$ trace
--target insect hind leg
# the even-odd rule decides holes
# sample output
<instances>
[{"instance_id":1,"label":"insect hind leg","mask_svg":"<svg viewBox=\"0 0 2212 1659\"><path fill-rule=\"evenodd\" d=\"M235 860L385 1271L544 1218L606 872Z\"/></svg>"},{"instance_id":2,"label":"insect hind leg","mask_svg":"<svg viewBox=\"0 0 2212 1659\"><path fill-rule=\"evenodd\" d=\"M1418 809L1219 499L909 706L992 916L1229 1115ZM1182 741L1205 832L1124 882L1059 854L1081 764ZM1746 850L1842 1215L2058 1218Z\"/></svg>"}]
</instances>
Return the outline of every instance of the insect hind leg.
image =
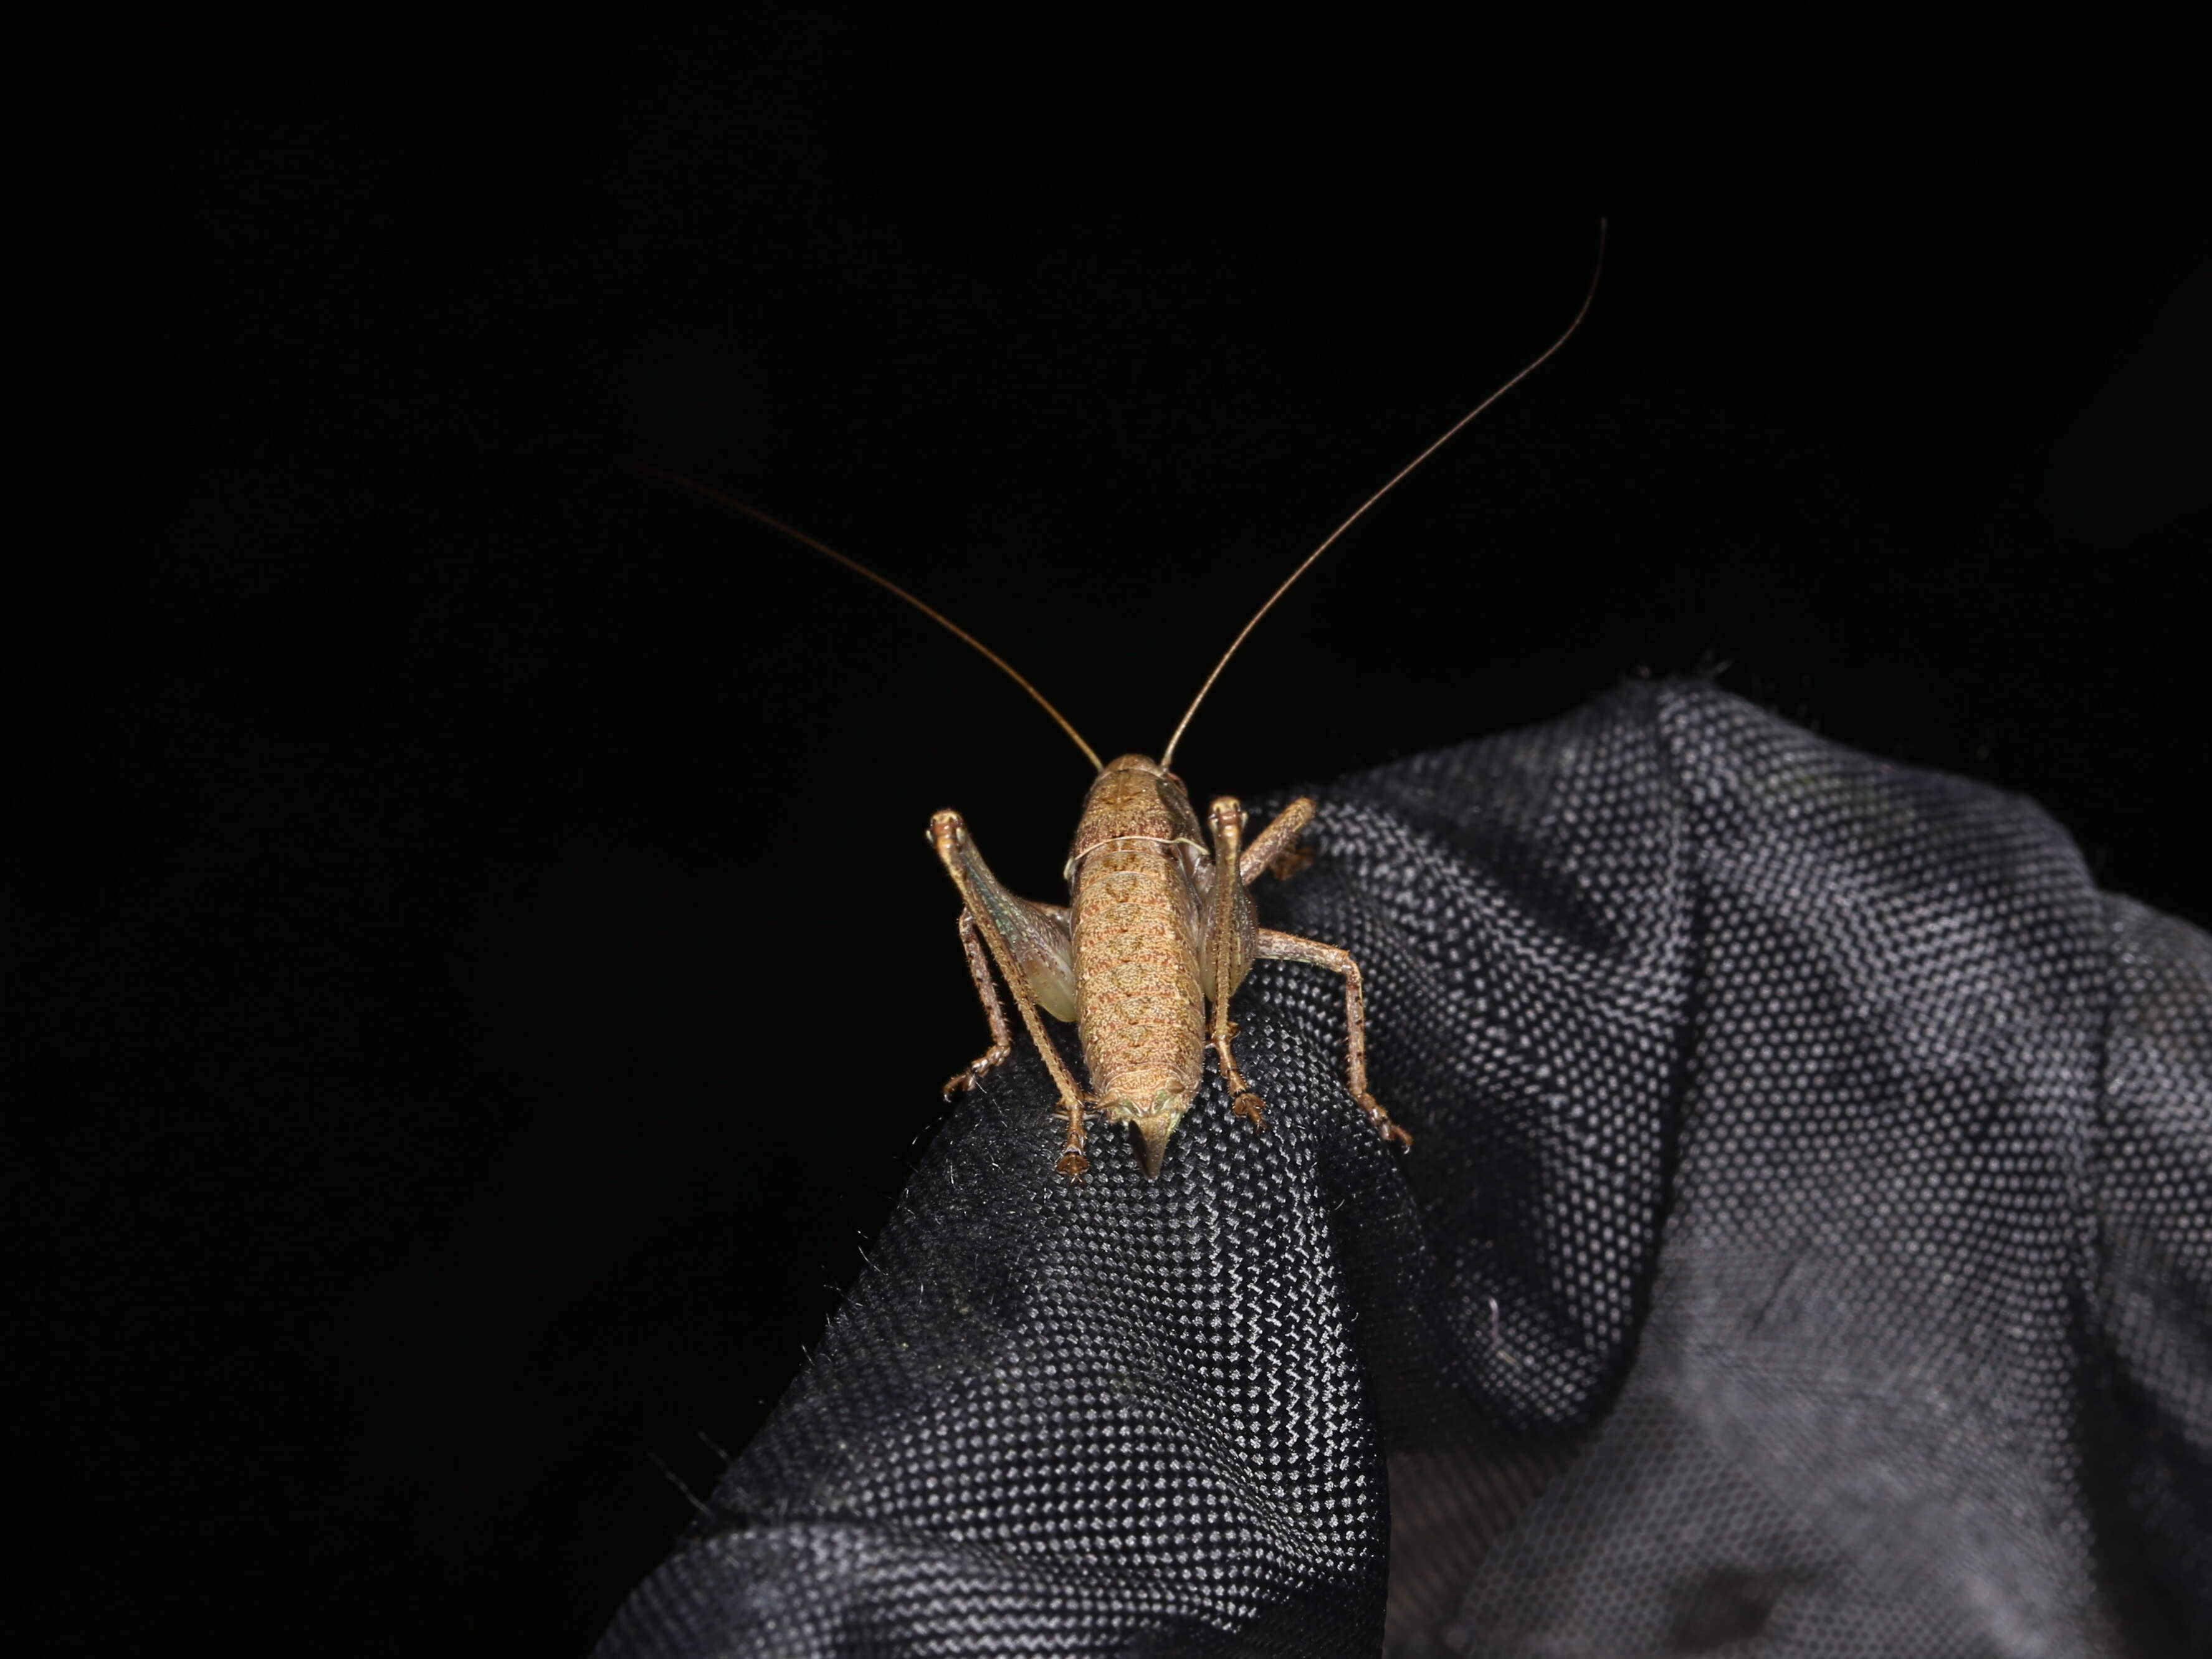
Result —
<instances>
[{"instance_id":1,"label":"insect hind leg","mask_svg":"<svg viewBox=\"0 0 2212 1659\"><path fill-rule=\"evenodd\" d=\"M1231 1044L1238 1029L1231 1016L1231 1000L1246 975L1254 955L1255 915L1243 871L1247 853L1243 842L1245 813L1235 798L1223 797L1213 801L1208 816L1215 874L1205 924L1206 962L1211 975L1207 1037L1231 1097L1232 1114L1250 1122L1255 1130L1265 1127L1264 1102L1237 1065ZM1293 806L1262 835L1286 844L1304 822ZM1276 833L1290 819L1285 833Z\"/></svg>"},{"instance_id":2,"label":"insect hind leg","mask_svg":"<svg viewBox=\"0 0 2212 1659\"><path fill-rule=\"evenodd\" d=\"M958 813L945 810L933 816L930 840L963 902L962 939L988 1018L993 1012L994 1053L1003 1040L1011 1047L1011 1036L987 970L979 972L971 942L981 944L1003 977L1051 1079L1067 1123L1062 1152L1055 1168L1069 1180L1081 1180L1090 1166L1084 1154L1085 1099L1043 1026L1041 1012L1019 958L994 915L989 899L995 894L1014 921L1049 915L1043 907L1029 906L1004 893L975 851Z\"/></svg>"},{"instance_id":3,"label":"insect hind leg","mask_svg":"<svg viewBox=\"0 0 2212 1659\"><path fill-rule=\"evenodd\" d=\"M1013 1052L1013 1033L992 974L983 935L971 915L963 909L958 923L964 953L992 1033L992 1044L984 1054L947 1081L943 1092L949 1102L958 1090L975 1088ZM1085 1154L1086 1099L1061 1091L1060 1111L1068 1123L1056 1172L1071 1180L1079 1180L1089 1170Z\"/></svg>"}]
</instances>

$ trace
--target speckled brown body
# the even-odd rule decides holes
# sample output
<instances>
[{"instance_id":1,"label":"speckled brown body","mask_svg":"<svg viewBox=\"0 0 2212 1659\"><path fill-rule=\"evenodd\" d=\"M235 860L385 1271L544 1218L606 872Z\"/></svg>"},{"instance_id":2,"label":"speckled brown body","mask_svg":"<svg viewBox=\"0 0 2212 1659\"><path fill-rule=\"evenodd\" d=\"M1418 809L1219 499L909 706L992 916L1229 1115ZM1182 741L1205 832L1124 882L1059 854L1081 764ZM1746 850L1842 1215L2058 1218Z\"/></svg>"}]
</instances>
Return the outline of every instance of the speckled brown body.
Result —
<instances>
[{"instance_id":1,"label":"speckled brown body","mask_svg":"<svg viewBox=\"0 0 2212 1659\"><path fill-rule=\"evenodd\" d=\"M1182 783L1147 757L1128 755L1109 763L1091 787L1071 854L1071 927L1079 1031L1097 1105L1110 1121L1136 1124L1163 1118L1156 1131L1161 1140L1188 1107L1200 1084L1207 1033L1201 905L1212 871L1198 822Z\"/></svg>"},{"instance_id":2,"label":"speckled brown body","mask_svg":"<svg viewBox=\"0 0 2212 1659\"><path fill-rule=\"evenodd\" d=\"M1202 827L1182 782L1161 763L1133 754L1102 766L1088 795L1067 866L1073 902L1065 908L1019 898L993 877L957 811L939 811L931 821L930 840L964 900L960 927L964 955L992 1031L992 1046L946 1087L973 1087L1012 1054L1013 1033L991 975L994 963L1052 1079L1066 1121L1060 1172L1078 1180L1089 1170L1084 1118L1090 1109L1133 1129L1139 1166L1147 1177L1159 1175L1169 1140L1201 1085L1206 1050L1213 1049L1236 1115L1261 1127L1265 1108L1233 1054L1230 1001L1256 958L1303 962L1340 975L1345 983L1348 1082L1352 1097L1387 1139L1409 1141L1367 1090L1360 970L1349 953L1327 943L1258 927L1248 886L1266 871L1286 874L1304 863L1297 839L1316 813L1311 799L1294 800L1252 843L1244 842L1245 812L1233 798L1216 799ZM1042 1023L1044 1015L1076 1023L1092 1088L1082 1091Z\"/></svg>"}]
</instances>

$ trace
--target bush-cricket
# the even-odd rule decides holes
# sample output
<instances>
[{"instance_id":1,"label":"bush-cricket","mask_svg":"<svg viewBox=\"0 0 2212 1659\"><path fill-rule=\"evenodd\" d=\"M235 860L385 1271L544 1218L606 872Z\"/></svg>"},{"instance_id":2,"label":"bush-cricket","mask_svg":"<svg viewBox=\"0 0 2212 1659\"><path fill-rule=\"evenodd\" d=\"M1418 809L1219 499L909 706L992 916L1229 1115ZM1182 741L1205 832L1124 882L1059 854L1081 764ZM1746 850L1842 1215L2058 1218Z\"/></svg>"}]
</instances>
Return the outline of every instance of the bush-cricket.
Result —
<instances>
[{"instance_id":1,"label":"bush-cricket","mask_svg":"<svg viewBox=\"0 0 2212 1659\"><path fill-rule=\"evenodd\" d=\"M1358 963L1341 947L1258 926L1249 886L1267 871L1289 875L1301 861L1297 839L1317 810L1311 798L1297 799L1248 842L1244 809L1231 796L1213 799L1202 825L1171 758L1194 715L1247 636L1308 569L1400 482L1565 344L1586 317L1595 294L1595 274L1575 317L1551 344L1414 457L1323 539L1260 606L1213 666L1157 760L1136 753L1103 762L1066 719L1012 665L926 603L867 567L753 507L688 479L640 465L635 471L713 500L821 553L902 599L985 656L1037 702L1095 769L1066 868L1071 902L1063 907L1020 898L995 879L957 811L934 813L927 836L960 895L959 938L990 1031L990 1047L945 1084L945 1096L977 1085L1012 1054L1014 1036L992 971L995 965L1052 1080L1065 1126L1057 1171L1079 1182L1087 1173L1087 1113L1131 1127L1141 1172L1158 1177L1170 1137L1201 1086L1205 1051L1212 1049L1237 1115L1262 1127L1265 1105L1235 1059L1231 1000L1255 959L1300 962L1339 974L1345 983L1346 1084L1352 1096L1384 1139L1410 1146L1411 1138L1370 1092L1366 1067L1364 993ZM1042 1022L1043 1013L1076 1025L1091 1090L1080 1087Z\"/></svg>"}]
</instances>

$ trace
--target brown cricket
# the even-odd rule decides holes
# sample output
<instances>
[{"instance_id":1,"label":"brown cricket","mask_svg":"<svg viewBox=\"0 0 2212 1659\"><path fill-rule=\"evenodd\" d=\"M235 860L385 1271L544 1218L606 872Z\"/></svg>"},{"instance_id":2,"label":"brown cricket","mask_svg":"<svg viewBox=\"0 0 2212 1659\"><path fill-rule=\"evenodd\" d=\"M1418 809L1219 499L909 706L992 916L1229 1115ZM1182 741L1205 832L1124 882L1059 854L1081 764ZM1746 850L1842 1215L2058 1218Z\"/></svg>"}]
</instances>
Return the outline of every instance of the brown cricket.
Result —
<instances>
[{"instance_id":1,"label":"brown cricket","mask_svg":"<svg viewBox=\"0 0 2212 1659\"><path fill-rule=\"evenodd\" d=\"M1062 714L1005 660L933 609L872 569L745 503L653 467L635 469L710 498L822 553L906 600L994 662L1046 710L1096 769L1066 865L1071 901L1066 907L1030 901L1008 890L989 871L958 811L934 813L927 835L962 897L958 934L992 1036L988 1050L945 1085L945 1095L977 1085L1013 1053L1013 1035L991 969L1003 978L1054 1086L1066 1125L1057 1171L1073 1181L1087 1173L1086 1121L1090 1109L1133 1129L1138 1164L1147 1178L1159 1176L1169 1141L1201 1085L1205 1051L1213 1050L1236 1115L1262 1127L1265 1106L1235 1060L1231 1000L1256 959L1301 962L1340 974L1344 984L1349 1093L1385 1141L1412 1143L1368 1088L1362 974L1350 952L1325 942L1258 927L1249 887L1267 870L1287 876L1302 862L1297 839L1317 810L1311 798L1297 799L1247 843L1245 811L1233 797L1214 799L1202 826L1183 781L1169 769L1174 750L1198 708L1245 638L1305 571L1401 480L1560 349L1579 327L1595 295L1595 274L1579 311L1554 342L1394 475L1308 555L1244 625L1202 685L1157 761L1133 753L1104 763ZM1091 1090L1082 1090L1047 1030L1040 1012L1076 1024Z\"/></svg>"}]
</instances>

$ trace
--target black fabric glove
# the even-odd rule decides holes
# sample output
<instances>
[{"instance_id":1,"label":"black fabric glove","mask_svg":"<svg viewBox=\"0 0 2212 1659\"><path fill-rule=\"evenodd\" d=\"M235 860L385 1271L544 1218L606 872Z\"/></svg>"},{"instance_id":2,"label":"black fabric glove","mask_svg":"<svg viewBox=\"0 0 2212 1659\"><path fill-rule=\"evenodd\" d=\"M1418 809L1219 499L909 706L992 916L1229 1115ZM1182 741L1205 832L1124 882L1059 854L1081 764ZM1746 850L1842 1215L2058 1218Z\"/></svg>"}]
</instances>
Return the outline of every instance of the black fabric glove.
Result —
<instances>
[{"instance_id":1,"label":"black fabric glove","mask_svg":"<svg viewBox=\"0 0 2212 1659\"><path fill-rule=\"evenodd\" d=\"M1261 962L1237 1000L1240 1056L1269 1108L1264 1133L1234 1120L1211 1076L1152 1182L1103 1124L1084 1184L1060 1179L1051 1090L1026 1041L934 1143L819 1349L686 1539L622 1609L599 1650L605 1657L715 1655L2069 1655L2212 1651L2212 939L2095 887L2070 841L2028 801L1844 750L1703 684L1632 684L1551 726L1393 763L1320 792L1312 868L1257 889L1263 923L1346 945L1365 969L1375 1092L1416 1139L1409 1153L1384 1146L1344 1091L1341 986L1315 969Z\"/></svg>"}]
</instances>

